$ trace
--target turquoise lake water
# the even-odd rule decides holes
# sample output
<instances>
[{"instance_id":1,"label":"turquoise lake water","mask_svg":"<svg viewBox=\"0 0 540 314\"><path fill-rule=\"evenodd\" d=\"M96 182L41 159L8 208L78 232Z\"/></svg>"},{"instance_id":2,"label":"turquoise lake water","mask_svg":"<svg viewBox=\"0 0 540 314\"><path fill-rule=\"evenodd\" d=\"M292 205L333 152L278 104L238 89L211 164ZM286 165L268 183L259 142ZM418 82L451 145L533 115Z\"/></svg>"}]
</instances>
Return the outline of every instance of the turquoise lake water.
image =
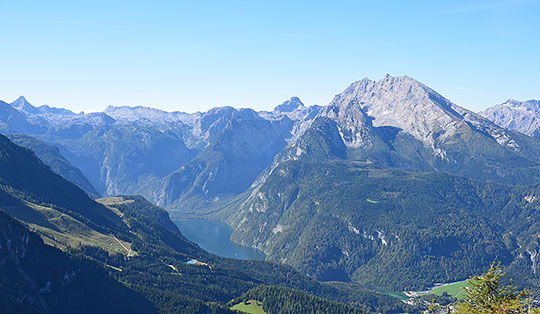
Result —
<instances>
[{"instance_id":1,"label":"turquoise lake water","mask_svg":"<svg viewBox=\"0 0 540 314\"><path fill-rule=\"evenodd\" d=\"M178 227L184 236L191 241L196 243L202 248L213 254L225 257L243 259L264 259L265 255L263 252L257 249L246 247L234 243L229 239L233 231L231 227L226 224L219 222L204 220L194 220L184 221L178 220L174 222Z\"/></svg>"}]
</instances>

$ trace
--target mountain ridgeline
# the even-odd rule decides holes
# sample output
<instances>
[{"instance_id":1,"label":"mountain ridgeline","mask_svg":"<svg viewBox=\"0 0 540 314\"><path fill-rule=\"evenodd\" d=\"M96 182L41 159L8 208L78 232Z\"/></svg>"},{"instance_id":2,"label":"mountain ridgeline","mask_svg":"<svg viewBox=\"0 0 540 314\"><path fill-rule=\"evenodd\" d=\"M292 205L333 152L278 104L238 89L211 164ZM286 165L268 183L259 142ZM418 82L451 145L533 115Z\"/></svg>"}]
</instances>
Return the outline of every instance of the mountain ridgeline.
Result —
<instances>
[{"instance_id":1,"label":"mountain ridgeline","mask_svg":"<svg viewBox=\"0 0 540 314\"><path fill-rule=\"evenodd\" d=\"M0 298L3 313L92 313L96 312L111 313L125 312L144 313L231 313L226 303L261 284L286 287L306 300L330 299L335 302L323 301L333 306L355 310L359 307L379 312L397 313L413 309L388 296L370 291L357 285L337 286L319 282L300 273L289 266L261 261L245 261L223 258L210 254L184 238L165 210L156 206L139 196L118 196L92 200L81 189L56 174L30 151L11 142L5 136L0 136L0 248Z\"/></svg>"},{"instance_id":2,"label":"mountain ridgeline","mask_svg":"<svg viewBox=\"0 0 540 314\"><path fill-rule=\"evenodd\" d=\"M411 78L387 76L378 81L364 79L353 83L326 106L306 106L295 96L269 112L223 107L195 113L169 112L143 107L108 107L104 112L86 114L45 106L33 107L23 97L10 104L0 101L0 129L4 134L24 133L56 147L69 163L78 168L98 193L106 196L138 194L167 209L173 218L210 218L225 221L234 228L232 239L241 244L263 250L270 261L288 264L318 280L354 281L365 286L397 290L420 289L438 282L458 281L485 270L497 258L516 281L540 291L537 280L540 225L536 208L540 199L540 138L535 137L538 103L510 101L477 114L453 103L427 86ZM107 223L117 223L118 229L127 228L111 215ZM126 244L138 245L125 233ZM92 226L105 237L108 233ZM117 210L125 205L112 203ZM59 174L71 180L63 170ZM37 155L46 160L38 150Z\"/></svg>"},{"instance_id":3,"label":"mountain ridgeline","mask_svg":"<svg viewBox=\"0 0 540 314\"><path fill-rule=\"evenodd\" d=\"M16 144L27 148L33 151L37 157L53 170L56 173L67 179L69 181L77 185L92 197L99 197L99 194L88 180L79 169L74 166L61 154L59 149L55 146L47 144L33 137L22 134L8 134L9 139Z\"/></svg>"},{"instance_id":4,"label":"mountain ridgeline","mask_svg":"<svg viewBox=\"0 0 540 314\"><path fill-rule=\"evenodd\" d=\"M342 93L336 96L329 106L322 112L305 135L280 154L279 159L318 160L338 159L370 163L370 167L381 168L398 168L417 171L441 171L483 181L491 181L510 184L531 184L537 182L539 161L538 154L540 141L499 127L485 118L452 103L428 87L408 77L386 77L377 82L366 79L353 83Z\"/></svg>"},{"instance_id":5,"label":"mountain ridgeline","mask_svg":"<svg viewBox=\"0 0 540 314\"><path fill-rule=\"evenodd\" d=\"M0 102L0 130L5 134L22 133L58 147L65 158L82 172L99 194L106 195L129 194L140 194L180 215L198 214L220 206L224 201L232 199L249 187L255 178L273 161L273 157L290 142L300 136L322 108L318 106L305 107L295 96L270 112L256 112L250 109L236 109L229 107L216 108L203 113L166 112L150 108L108 107L103 113L77 114L65 109L52 108L48 106L34 107L22 97L10 104ZM66 177L74 181L74 177Z\"/></svg>"},{"instance_id":6,"label":"mountain ridgeline","mask_svg":"<svg viewBox=\"0 0 540 314\"><path fill-rule=\"evenodd\" d=\"M517 101L509 98L506 102L489 108L479 113L500 126L508 129L515 130L528 135L535 136L540 136L540 100Z\"/></svg>"},{"instance_id":7,"label":"mountain ridgeline","mask_svg":"<svg viewBox=\"0 0 540 314\"><path fill-rule=\"evenodd\" d=\"M526 277L536 278L536 251L540 249L535 237L540 231L534 215L537 197L537 188L519 186L539 183L539 139L501 128L485 118L452 103L426 86L410 78L388 76L377 82L365 79L352 84L318 115L303 136L283 150L252 186L218 215L234 227L233 241L263 250L270 260L285 262L321 280L352 280L366 285L391 289L420 289L435 283L462 280L486 267L497 258L507 265L527 265L522 273Z\"/></svg>"}]
</instances>

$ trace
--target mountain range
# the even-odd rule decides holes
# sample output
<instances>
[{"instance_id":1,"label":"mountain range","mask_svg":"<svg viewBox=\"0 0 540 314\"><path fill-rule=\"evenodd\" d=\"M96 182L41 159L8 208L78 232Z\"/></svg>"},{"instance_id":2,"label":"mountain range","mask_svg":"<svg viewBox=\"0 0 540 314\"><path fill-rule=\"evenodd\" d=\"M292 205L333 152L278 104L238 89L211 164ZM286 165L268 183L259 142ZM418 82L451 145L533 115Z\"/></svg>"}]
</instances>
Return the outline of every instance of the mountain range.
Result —
<instances>
[{"instance_id":1,"label":"mountain range","mask_svg":"<svg viewBox=\"0 0 540 314\"><path fill-rule=\"evenodd\" d=\"M60 152L70 163L79 168L98 193L104 195L129 194L141 194L157 204L186 212L184 203L192 204L188 211L196 211L202 208L215 207L234 197L247 188L280 150L300 136L322 108L318 106L305 107L298 98L294 97L280 105L273 112L256 112L250 109L236 109L229 107L216 108L203 113L166 112L150 108L108 107L103 113L77 114L65 109L52 108L47 106L35 107L28 103L25 98L21 97L12 103L0 103L0 110L5 110L5 114L0 114L1 128L4 133L22 133L36 138L48 144L57 146ZM93 193L92 189L87 187L88 192ZM242 167L238 172L235 167Z\"/></svg>"},{"instance_id":2,"label":"mountain range","mask_svg":"<svg viewBox=\"0 0 540 314\"><path fill-rule=\"evenodd\" d=\"M295 96L268 112L221 107L198 113L168 112L146 107L108 107L104 112L84 114L46 106L34 107L21 97L11 104L0 102L0 130L7 134L22 134L36 138L31 140L21 135L9 135L21 144L36 150L36 155L60 175L78 184L90 196L140 194L155 204L165 207L173 218L210 218L227 222L234 230L232 239L238 243L263 250L270 261L288 264L315 279L325 281L353 281L366 286L395 290L422 289L436 283L462 280L485 269L497 258L519 283L531 285L537 278L540 227L536 211L540 197L540 144L535 124L539 101L508 101L478 114L457 105L427 86L409 77L386 76L378 81L365 79L352 83L327 106L306 106ZM54 166L37 147L23 143L43 141L65 167ZM82 173L70 178L67 169L79 168ZM108 224L119 223L109 216ZM540 285L532 284L532 289L540 289Z\"/></svg>"},{"instance_id":3,"label":"mountain range","mask_svg":"<svg viewBox=\"0 0 540 314\"><path fill-rule=\"evenodd\" d=\"M245 261L223 258L210 254L184 238L165 210L154 205L139 196L120 196L91 200L84 191L55 173L29 150L13 143L0 134L0 275L0 299L3 313L116 313L121 312L150 313L232 313L226 303L264 284L273 296L281 288L287 287L283 294L294 294L309 301L301 307L303 311L309 311L310 306L322 303L327 307L339 309L339 313L382 311L392 313L408 311L409 307L392 298L355 285L335 285L318 282L298 272L289 266L261 261Z\"/></svg>"},{"instance_id":4,"label":"mountain range","mask_svg":"<svg viewBox=\"0 0 540 314\"><path fill-rule=\"evenodd\" d=\"M538 226L534 214L538 180L540 139L502 128L477 114L455 105L428 87L410 78L385 76L381 81L362 80L352 84L322 111L302 137L285 148L251 187L217 216L234 226L233 240L244 245L256 247L267 253L268 259L288 263L320 280L350 280L388 289L419 289L429 284L462 280L486 267L497 258L507 266L530 264L524 273L535 277Z\"/></svg>"},{"instance_id":5,"label":"mountain range","mask_svg":"<svg viewBox=\"0 0 540 314\"><path fill-rule=\"evenodd\" d=\"M281 159L331 159L335 158L368 162L371 167L384 168L400 168L419 171L442 171L472 178L514 184L527 184L536 182L534 176L529 177L518 175L520 171L526 173L535 172L539 161L537 157L538 141L522 134L504 129L479 115L454 104L428 87L411 78L388 76L377 82L366 79L353 83L324 109L305 135L281 153Z\"/></svg>"}]
</instances>

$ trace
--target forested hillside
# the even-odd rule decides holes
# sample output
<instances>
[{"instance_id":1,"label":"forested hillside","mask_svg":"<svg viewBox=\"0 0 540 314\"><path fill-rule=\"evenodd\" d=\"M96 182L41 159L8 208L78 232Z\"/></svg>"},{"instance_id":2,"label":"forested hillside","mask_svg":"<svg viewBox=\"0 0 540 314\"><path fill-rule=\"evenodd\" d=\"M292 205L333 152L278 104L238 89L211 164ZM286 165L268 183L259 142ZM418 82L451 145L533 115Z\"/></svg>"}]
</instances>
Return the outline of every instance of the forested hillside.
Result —
<instances>
[{"instance_id":1,"label":"forested hillside","mask_svg":"<svg viewBox=\"0 0 540 314\"><path fill-rule=\"evenodd\" d=\"M44 244L38 235L27 230L23 225L0 210L0 278L0 301L2 313L8 314L25 313L118 313L126 312L135 313L157 313L157 309L147 300L137 293L127 288L112 278L107 270L88 260L77 251L66 253Z\"/></svg>"},{"instance_id":2,"label":"forested hillside","mask_svg":"<svg viewBox=\"0 0 540 314\"><path fill-rule=\"evenodd\" d=\"M157 207L139 196L125 196L99 199L100 204L92 200L82 190L53 172L30 151L15 145L6 138L1 136L0 149L1 172L0 207L40 235L47 243L77 256L82 264L113 277L102 282L128 295L141 296L161 313L185 313L230 312L225 303L260 284L284 286L300 290L322 297L347 303L365 299L375 308L386 307L404 310L408 307L390 297L379 294L357 286L337 287L318 282L300 273L289 266L267 262L227 259L211 255L186 239L172 222L164 209ZM43 249L36 253L44 258L33 257L30 261L34 263L56 258L61 252L44 244L35 234L20 226L22 247L9 250L11 235L1 247L8 250L7 256L15 251L15 262L27 255L26 249L28 234L35 238ZM16 278L5 286L10 304L25 304L17 301L16 283L23 280L25 276ZM26 293L35 296L43 294L37 287L45 288L41 282ZM74 301L83 296L80 290L70 289ZM31 270L42 273L41 266L46 266L47 262ZM94 307L102 302L96 295L95 302ZM52 298L49 303L59 302L57 298ZM111 306L121 306L112 300ZM11 230L9 226L0 230L4 231ZM70 309L73 304L65 302ZM124 286L130 289L123 292ZM103 275L96 275L97 280Z\"/></svg>"},{"instance_id":3,"label":"forested hillside","mask_svg":"<svg viewBox=\"0 0 540 314\"><path fill-rule=\"evenodd\" d=\"M49 145L33 137L22 134L11 134L7 137L16 144L27 148L33 151L39 159L43 161L47 165L56 173L62 176L70 182L74 183L86 192L92 197L97 197L100 195L79 169L74 166L61 154L59 149L55 146Z\"/></svg>"},{"instance_id":4,"label":"forested hillside","mask_svg":"<svg viewBox=\"0 0 540 314\"><path fill-rule=\"evenodd\" d=\"M538 248L536 237L540 229L537 210L540 187L514 187L491 183L482 183L441 173L422 173L393 170L368 169L363 165L350 162L311 162L289 161L280 164L264 182L247 193L227 210L229 220L234 227L233 240L244 245L257 247L265 251L269 259L285 262L321 280L352 280L366 285L397 290L417 290L439 282L454 282L483 271L497 257L506 266L522 265L521 277L536 279L536 252Z\"/></svg>"}]
</instances>

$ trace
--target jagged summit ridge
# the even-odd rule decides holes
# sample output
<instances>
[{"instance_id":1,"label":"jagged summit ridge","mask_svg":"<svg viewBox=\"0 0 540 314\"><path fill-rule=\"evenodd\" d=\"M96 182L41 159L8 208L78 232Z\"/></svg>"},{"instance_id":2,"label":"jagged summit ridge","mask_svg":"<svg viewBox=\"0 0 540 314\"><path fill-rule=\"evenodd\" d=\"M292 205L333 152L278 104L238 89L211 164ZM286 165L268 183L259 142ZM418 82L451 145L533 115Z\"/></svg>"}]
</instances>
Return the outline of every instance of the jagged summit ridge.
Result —
<instances>
[{"instance_id":1,"label":"jagged summit ridge","mask_svg":"<svg viewBox=\"0 0 540 314\"><path fill-rule=\"evenodd\" d=\"M11 103L14 107L19 106L20 106L21 104L28 103L26 99L23 95L22 95L18 97L15 101Z\"/></svg>"},{"instance_id":2,"label":"jagged summit ridge","mask_svg":"<svg viewBox=\"0 0 540 314\"><path fill-rule=\"evenodd\" d=\"M508 99L506 102L492 107L480 112L479 114L492 121L499 126L505 128L518 131L525 134L533 136L540 136L540 100L535 100L519 101L512 99Z\"/></svg>"},{"instance_id":3,"label":"jagged summit ridge","mask_svg":"<svg viewBox=\"0 0 540 314\"><path fill-rule=\"evenodd\" d=\"M515 146L504 132L486 119L453 103L419 81L406 76L394 77L387 75L377 82L366 78L353 83L340 94L335 97L323 114L336 120L345 144L352 147L357 147L363 143L366 128L373 127L393 127L423 142L425 146L432 147L435 153L444 158L444 152L437 144L452 136L462 128L475 128L487 133L502 145ZM340 112L334 116L332 112ZM362 115L358 110L362 111Z\"/></svg>"},{"instance_id":4,"label":"jagged summit ridge","mask_svg":"<svg viewBox=\"0 0 540 314\"><path fill-rule=\"evenodd\" d=\"M340 107L346 106L353 103L362 109L372 120L373 127L390 126L398 128L429 145L434 145L434 135L439 134L444 137L455 133L462 119L452 108L449 101L441 102L445 98L437 97L439 102L434 100L436 93L421 83L409 77L392 77L388 75L377 82L366 79L353 83L341 94L335 98L331 104Z\"/></svg>"},{"instance_id":5,"label":"jagged summit ridge","mask_svg":"<svg viewBox=\"0 0 540 314\"><path fill-rule=\"evenodd\" d=\"M20 96L13 102L10 105L14 108L20 111L31 114L38 114L40 113L39 109L33 106L28 102L24 96Z\"/></svg>"},{"instance_id":6,"label":"jagged summit ridge","mask_svg":"<svg viewBox=\"0 0 540 314\"><path fill-rule=\"evenodd\" d=\"M184 123L188 124L201 115L200 113L187 113L175 111L176 112L169 112L155 108L140 106L130 107L132 106L114 106L110 105L103 111L121 123L131 123L135 122L145 124L157 124L180 123Z\"/></svg>"}]
</instances>

